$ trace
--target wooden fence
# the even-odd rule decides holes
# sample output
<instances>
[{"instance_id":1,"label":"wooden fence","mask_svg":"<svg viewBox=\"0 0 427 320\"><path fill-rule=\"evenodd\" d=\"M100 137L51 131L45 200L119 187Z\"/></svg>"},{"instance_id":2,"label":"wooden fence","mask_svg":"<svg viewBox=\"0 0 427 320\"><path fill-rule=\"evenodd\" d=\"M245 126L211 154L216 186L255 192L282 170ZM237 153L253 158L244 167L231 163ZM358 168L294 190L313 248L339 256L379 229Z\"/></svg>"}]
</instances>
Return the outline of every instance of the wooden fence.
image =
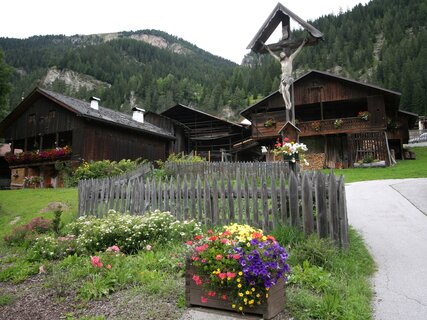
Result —
<instances>
[{"instance_id":1,"label":"wooden fence","mask_svg":"<svg viewBox=\"0 0 427 320\"><path fill-rule=\"evenodd\" d=\"M278 177L282 172L287 180L289 172L289 166L288 162L282 161L278 161L276 162L201 162L197 163L191 162L183 162L165 163L165 171L170 175L175 176L180 173L184 173L188 175L209 175L218 174L229 176L236 177L238 170L242 176L249 175L253 175L258 178L262 177L269 178L273 175Z\"/></svg>"},{"instance_id":2,"label":"wooden fence","mask_svg":"<svg viewBox=\"0 0 427 320\"><path fill-rule=\"evenodd\" d=\"M238 166L234 175L221 173L213 174L179 175L166 180L159 180L155 178L145 178L141 176L126 183L117 183L116 179L89 180L79 181L79 214L101 217L111 209L118 211L141 215L155 210L169 211L180 220L194 219L206 225L220 225L232 222L245 223L268 231L279 225L288 224L302 229L307 235L315 232L321 237L331 237L342 247L346 247L348 242L348 228L345 190L343 176L337 180L332 173L328 175L318 172L305 172L297 175L291 172L286 180L284 171L277 175L274 170L265 176L258 177L247 170L243 175Z\"/></svg>"}]
</instances>

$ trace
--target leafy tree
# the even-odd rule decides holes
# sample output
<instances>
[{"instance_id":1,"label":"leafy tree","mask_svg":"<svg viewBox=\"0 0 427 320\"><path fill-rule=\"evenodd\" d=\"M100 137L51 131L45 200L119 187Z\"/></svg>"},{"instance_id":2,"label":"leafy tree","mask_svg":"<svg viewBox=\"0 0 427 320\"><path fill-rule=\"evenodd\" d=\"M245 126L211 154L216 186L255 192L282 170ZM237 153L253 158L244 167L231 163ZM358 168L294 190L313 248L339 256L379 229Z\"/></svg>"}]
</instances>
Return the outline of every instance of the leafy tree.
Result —
<instances>
[{"instance_id":1,"label":"leafy tree","mask_svg":"<svg viewBox=\"0 0 427 320\"><path fill-rule=\"evenodd\" d=\"M4 52L0 51L0 120L1 120L8 114L9 110L9 103L8 96L11 88L10 84L9 79L11 72L11 68L4 62L3 53Z\"/></svg>"}]
</instances>

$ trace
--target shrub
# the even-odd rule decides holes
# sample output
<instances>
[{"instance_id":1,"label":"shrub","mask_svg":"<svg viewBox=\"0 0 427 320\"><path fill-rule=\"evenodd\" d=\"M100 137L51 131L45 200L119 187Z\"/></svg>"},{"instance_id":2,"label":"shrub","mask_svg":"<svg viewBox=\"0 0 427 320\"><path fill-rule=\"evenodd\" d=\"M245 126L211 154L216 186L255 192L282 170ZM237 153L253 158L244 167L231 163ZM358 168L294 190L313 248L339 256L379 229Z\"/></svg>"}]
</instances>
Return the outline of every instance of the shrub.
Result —
<instances>
[{"instance_id":1,"label":"shrub","mask_svg":"<svg viewBox=\"0 0 427 320\"><path fill-rule=\"evenodd\" d=\"M333 243L330 239L320 239L317 235L313 234L308 237L305 241L297 244L290 254L291 260L297 260L296 263L303 264L305 260L311 265L322 267L326 269L330 267L333 260L337 253L336 249Z\"/></svg>"},{"instance_id":2,"label":"shrub","mask_svg":"<svg viewBox=\"0 0 427 320\"><path fill-rule=\"evenodd\" d=\"M39 234L45 233L51 230L52 222L42 217L37 217L32 219L29 223L14 228L11 234L4 237L4 241L9 245L21 245L26 243L29 244L33 242Z\"/></svg>"},{"instance_id":3,"label":"shrub","mask_svg":"<svg viewBox=\"0 0 427 320\"><path fill-rule=\"evenodd\" d=\"M124 159L117 162L108 160L85 162L79 167L75 170L69 182L72 186L76 186L79 180L86 179L95 179L108 177L125 173L136 169L139 163L139 159L134 161Z\"/></svg>"},{"instance_id":4,"label":"shrub","mask_svg":"<svg viewBox=\"0 0 427 320\"><path fill-rule=\"evenodd\" d=\"M76 236L77 246L79 252L84 252L91 253L104 250L108 247L115 245L119 246L124 253L133 253L145 248L146 246L154 243L161 244L169 243L171 241L182 241L192 237L201 232L199 224L193 220L181 222L176 220L169 212L161 212L158 210L144 216L135 216L127 214L117 214L114 210L110 210L109 214L105 218L86 217L81 217L70 225L70 232Z\"/></svg>"},{"instance_id":5,"label":"shrub","mask_svg":"<svg viewBox=\"0 0 427 320\"><path fill-rule=\"evenodd\" d=\"M45 259L50 260L60 259L65 257L76 252L76 241L74 236L60 237L55 237L47 235L43 235L36 238L30 252L29 257L30 260L41 260Z\"/></svg>"}]
</instances>

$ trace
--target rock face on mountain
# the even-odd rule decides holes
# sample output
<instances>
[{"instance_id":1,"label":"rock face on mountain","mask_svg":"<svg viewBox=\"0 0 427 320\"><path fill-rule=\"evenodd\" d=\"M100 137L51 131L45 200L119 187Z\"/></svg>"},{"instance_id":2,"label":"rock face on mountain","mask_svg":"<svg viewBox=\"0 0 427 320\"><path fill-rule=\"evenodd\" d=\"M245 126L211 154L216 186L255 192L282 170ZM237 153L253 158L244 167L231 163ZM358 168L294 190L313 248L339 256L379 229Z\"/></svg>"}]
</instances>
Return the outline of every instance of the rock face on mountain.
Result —
<instances>
[{"instance_id":1,"label":"rock face on mountain","mask_svg":"<svg viewBox=\"0 0 427 320\"><path fill-rule=\"evenodd\" d=\"M45 87L51 87L56 81L60 81L64 83L71 91L77 92L81 89L84 88L89 91L93 90L100 86L103 87L110 88L111 84L104 82L98 80L91 76L82 74L71 70L60 70L55 67L51 67L47 72L45 76L41 79L40 84Z\"/></svg>"}]
</instances>

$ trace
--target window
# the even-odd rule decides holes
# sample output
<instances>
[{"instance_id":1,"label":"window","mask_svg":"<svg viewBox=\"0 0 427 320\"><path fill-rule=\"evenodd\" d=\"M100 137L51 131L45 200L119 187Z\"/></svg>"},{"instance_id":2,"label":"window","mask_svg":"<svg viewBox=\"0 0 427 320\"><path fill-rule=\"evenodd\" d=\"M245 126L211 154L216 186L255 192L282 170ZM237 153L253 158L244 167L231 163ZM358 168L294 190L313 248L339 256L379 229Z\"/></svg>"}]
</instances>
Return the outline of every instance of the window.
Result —
<instances>
[{"instance_id":1,"label":"window","mask_svg":"<svg viewBox=\"0 0 427 320\"><path fill-rule=\"evenodd\" d=\"M36 120L36 115L34 114L30 114L28 117L28 124L35 124Z\"/></svg>"},{"instance_id":2,"label":"window","mask_svg":"<svg viewBox=\"0 0 427 320\"><path fill-rule=\"evenodd\" d=\"M55 110L50 110L48 114L48 120L50 120L55 118L56 112Z\"/></svg>"}]
</instances>

